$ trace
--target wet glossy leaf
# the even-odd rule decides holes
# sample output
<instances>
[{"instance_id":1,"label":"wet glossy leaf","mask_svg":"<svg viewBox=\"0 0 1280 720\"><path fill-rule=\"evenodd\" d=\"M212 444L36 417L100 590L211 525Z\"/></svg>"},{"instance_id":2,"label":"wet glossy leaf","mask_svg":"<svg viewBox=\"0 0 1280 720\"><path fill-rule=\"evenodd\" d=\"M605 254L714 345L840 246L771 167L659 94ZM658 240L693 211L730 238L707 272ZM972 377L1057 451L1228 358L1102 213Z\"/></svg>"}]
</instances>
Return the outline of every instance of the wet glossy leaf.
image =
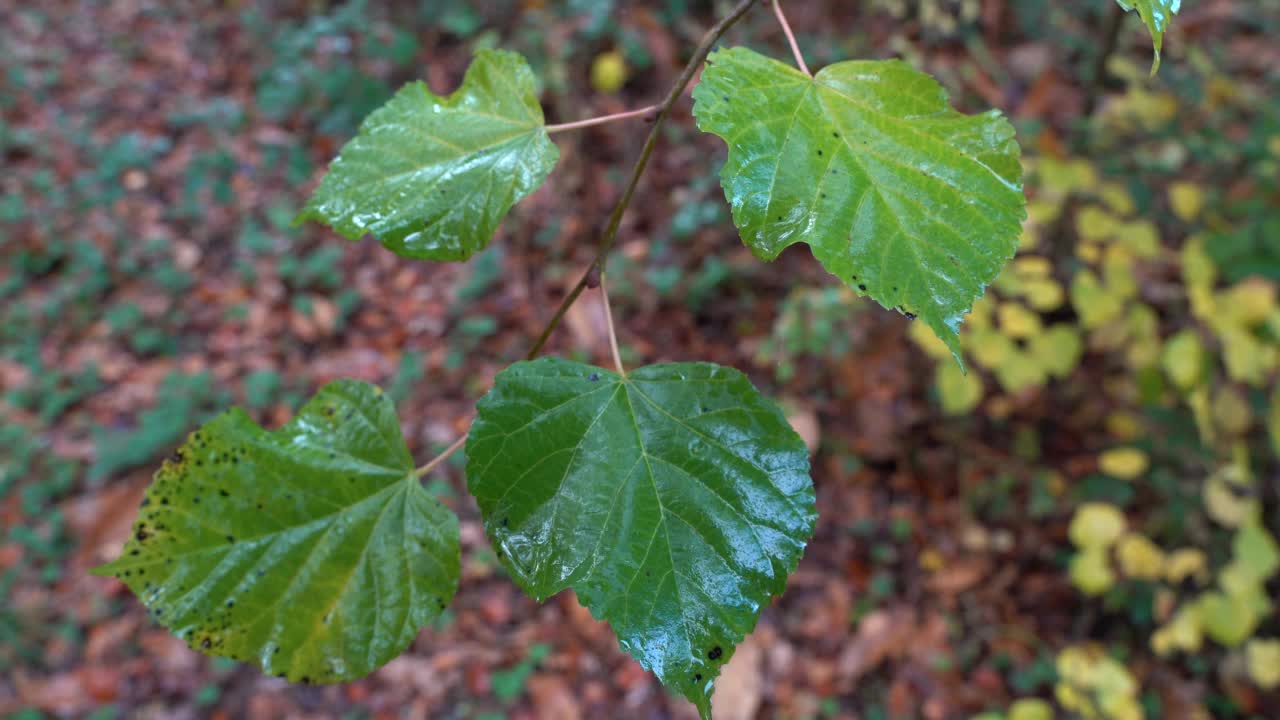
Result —
<instances>
[{"instance_id":1,"label":"wet glossy leaf","mask_svg":"<svg viewBox=\"0 0 1280 720\"><path fill-rule=\"evenodd\" d=\"M772 260L791 244L804 241L827 270L883 305L920 318L960 357L958 333L962 318L1014 254L1026 212L1018 150L1012 126L995 111L970 117L949 108L945 91L930 77L899 61L856 61L831 64L811 79L790 66L742 47L714 52L694 94L698 127L725 139L730 151L720 179L744 242L762 259Z\"/></svg>"},{"instance_id":2,"label":"wet glossy leaf","mask_svg":"<svg viewBox=\"0 0 1280 720\"><path fill-rule=\"evenodd\" d=\"M302 682L337 682L362 677L404 650L422 627L436 617L455 592L459 576L459 531L456 517L420 487L392 403L374 386L355 381L338 381L325 386L287 426L270 433L237 408L223 414L196 431L155 476L121 558L95 571L122 579L150 610L156 619L201 652L257 663L267 673Z\"/></svg>"},{"instance_id":3,"label":"wet glossy leaf","mask_svg":"<svg viewBox=\"0 0 1280 720\"><path fill-rule=\"evenodd\" d=\"M508 571L527 593L540 600L571 587L592 614L611 623L623 648L672 688L707 712L714 679L772 596L781 593L813 530L816 513L806 447L777 406L763 398L739 371L707 363L661 364L637 369L623 377L599 368L553 358L515 364L497 376L493 390L480 401L467 444L468 486L480 506L487 531Z\"/></svg>"},{"instance_id":4,"label":"wet glossy leaf","mask_svg":"<svg viewBox=\"0 0 1280 720\"><path fill-rule=\"evenodd\" d=\"M509 208L542 184L558 160L558 149L548 138L532 72L523 58L513 52L481 50L468 69L461 87L449 97L437 97L421 81L407 84L388 103L368 116L356 137L343 148L296 222L318 219L351 241L369 233L398 255L416 259L462 261L487 245Z\"/></svg>"},{"instance_id":5,"label":"wet glossy leaf","mask_svg":"<svg viewBox=\"0 0 1280 720\"><path fill-rule=\"evenodd\" d=\"M1152 37L1155 52L1151 72L1154 76L1160 65L1163 35L1171 23L1173 16L1180 10L1181 0L1117 0L1118 4L1126 11L1137 10Z\"/></svg>"}]
</instances>

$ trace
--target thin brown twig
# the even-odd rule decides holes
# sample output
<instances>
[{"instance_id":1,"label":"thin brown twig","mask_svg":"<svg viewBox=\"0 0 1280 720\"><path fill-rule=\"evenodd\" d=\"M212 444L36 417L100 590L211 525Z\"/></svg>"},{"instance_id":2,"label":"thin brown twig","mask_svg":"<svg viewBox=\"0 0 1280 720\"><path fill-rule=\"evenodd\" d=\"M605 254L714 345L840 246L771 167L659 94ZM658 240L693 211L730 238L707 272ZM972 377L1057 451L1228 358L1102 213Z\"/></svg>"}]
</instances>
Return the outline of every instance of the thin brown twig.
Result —
<instances>
[{"instance_id":1,"label":"thin brown twig","mask_svg":"<svg viewBox=\"0 0 1280 720\"><path fill-rule=\"evenodd\" d=\"M754 6L758 0L741 0L733 9L705 34L681 74L664 99L656 108L656 113L648 136L623 194L614 207L605 230L598 243L596 256L571 291L567 294L525 357L527 361L537 357L563 319L566 313L597 273L603 273L605 259L615 244L623 214L629 205L659 138L662 125L672 109L719 39ZM465 433L443 453L414 472L420 479L464 444L467 437Z\"/></svg>"},{"instance_id":2,"label":"thin brown twig","mask_svg":"<svg viewBox=\"0 0 1280 720\"><path fill-rule=\"evenodd\" d=\"M595 271L604 271L604 260L614 245L624 211L629 205L657 142L663 122L719 38L746 13L758 0L742 0L734 9L707 32L675 84L660 105L646 142L634 167L628 185L615 207L599 242L596 256L574 287L562 301L545 328L525 358L531 360L539 354L554 331L559 325L568 309L587 286Z\"/></svg>"},{"instance_id":3,"label":"thin brown twig","mask_svg":"<svg viewBox=\"0 0 1280 720\"><path fill-rule=\"evenodd\" d=\"M621 359L619 349L611 308L604 275L601 274L599 290L600 289L603 302L603 306L612 356L614 361L615 367L621 377L626 375Z\"/></svg>"},{"instance_id":4,"label":"thin brown twig","mask_svg":"<svg viewBox=\"0 0 1280 720\"><path fill-rule=\"evenodd\" d=\"M549 134L588 127L634 117L640 117L654 114L658 109L658 105L651 105L644 108L570 122L545 126L545 130Z\"/></svg>"},{"instance_id":5,"label":"thin brown twig","mask_svg":"<svg viewBox=\"0 0 1280 720\"><path fill-rule=\"evenodd\" d=\"M468 436L465 432L461 437L457 438L449 447L434 458L421 467L415 470L414 476L419 479L424 477L450 456L464 445Z\"/></svg>"},{"instance_id":6,"label":"thin brown twig","mask_svg":"<svg viewBox=\"0 0 1280 720\"><path fill-rule=\"evenodd\" d=\"M773 7L774 13L780 24L788 41L796 62L800 70L809 77L813 76L806 64L795 37L782 9L780 0L770 0Z\"/></svg>"}]
</instances>

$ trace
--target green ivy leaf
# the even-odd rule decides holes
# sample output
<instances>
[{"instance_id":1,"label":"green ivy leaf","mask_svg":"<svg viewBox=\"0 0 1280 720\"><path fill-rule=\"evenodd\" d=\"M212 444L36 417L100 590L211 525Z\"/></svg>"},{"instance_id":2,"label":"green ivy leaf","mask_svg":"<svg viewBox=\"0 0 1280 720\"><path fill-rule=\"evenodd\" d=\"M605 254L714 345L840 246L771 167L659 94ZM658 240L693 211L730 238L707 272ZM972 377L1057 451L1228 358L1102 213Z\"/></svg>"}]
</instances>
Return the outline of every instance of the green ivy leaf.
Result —
<instances>
[{"instance_id":1,"label":"green ivy leaf","mask_svg":"<svg viewBox=\"0 0 1280 720\"><path fill-rule=\"evenodd\" d=\"M763 398L740 372L705 362L646 366L621 376L596 367L552 358L514 364L497 376L493 390L480 401L467 444L468 486L479 504L488 534L516 583L539 601L570 587L594 616L609 621L626 651L707 714L714 679L741 639L752 630L768 598L782 592L814 528L816 512L806 447L776 405Z\"/></svg>"},{"instance_id":2,"label":"green ivy leaf","mask_svg":"<svg viewBox=\"0 0 1280 720\"><path fill-rule=\"evenodd\" d=\"M1180 10L1181 0L1116 0L1119 6L1127 12L1137 10L1142 20L1147 27L1153 39L1154 51L1153 64L1151 74L1155 75L1159 68L1161 57L1163 35L1171 23L1173 16Z\"/></svg>"},{"instance_id":3,"label":"green ivy leaf","mask_svg":"<svg viewBox=\"0 0 1280 720\"><path fill-rule=\"evenodd\" d=\"M150 608L155 618L199 651L257 663L265 672L304 682L337 682L362 677L403 651L422 627L436 617L455 593L461 569L457 518L421 488L392 403L375 387L358 381L338 381L325 386L290 423L274 433L264 430L239 408L224 413L196 431L155 476L121 557L93 572L118 577Z\"/></svg>"},{"instance_id":4,"label":"green ivy leaf","mask_svg":"<svg viewBox=\"0 0 1280 720\"><path fill-rule=\"evenodd\" d=\"M948 108L945 91L931 78L898 61L849 61L828 66L811 78L788 65L741 47L714 52L693 97L698 128L722 137L729 146L728 161L721 173L722 185L743 240L760 259L772 260L793 243L806 242L822 265L853 288L886 306L923 319L960 360L958 333L962 318L1015 252L1025 214L1019 153L1012 126L995 111L968 117Z\"/></svg>"},{"instance_id":5,"label":"green ivy leaf","mask_svg":"<svg viewBox=\"0 0 1280 720\"><path fill-rule=\"evenodd\" d=\"M295 223L315 219L328 225L351 241L370 233L399 256L417 259L451 261L464 260L486 246L510 207L539 187L556 164L560 153L548 137L531 70L522 56L507 51L481 50L467 71L461 88L446 98L437 97L420 81L407 84L386 105L367 116L355 138L344 147Z\"/></svg>"}]
</instances>

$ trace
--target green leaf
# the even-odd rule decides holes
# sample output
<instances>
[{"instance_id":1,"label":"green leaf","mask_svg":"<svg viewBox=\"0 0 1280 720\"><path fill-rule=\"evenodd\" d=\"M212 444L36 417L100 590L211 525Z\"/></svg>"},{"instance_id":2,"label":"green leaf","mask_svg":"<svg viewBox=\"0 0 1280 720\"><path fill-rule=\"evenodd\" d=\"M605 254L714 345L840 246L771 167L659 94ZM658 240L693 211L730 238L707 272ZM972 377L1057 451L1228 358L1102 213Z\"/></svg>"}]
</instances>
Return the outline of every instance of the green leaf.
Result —
<instances>
[{"instance_id":1,"label":"green leaf","mask_svg":"<svg viewBox=\"0 0 1280 720\"><path fill-rule=\"evenodd\" d=\"M1012 126L995 111L975 116L962 115L948 107L946 93L934 80L899 61L850 61L827 66L811 78L785 64L740 47L714 52L693 95L698 128L724 138L730 151L720 180L744 241L760 259L772 260L793 243L806 242L823 266L853 288L884 305L925 321L960 360L958 333L961 320L1015 252L1025 214L1019 153Z\"/></svg>"},{"instance_id":2,"label":"green leaf","mask_svg":"<svg viewBox=\"0 0 1280 720\"><path fill-rule=\"evenodd\" d=\"M1260 621L1259 615L1245 597L1227 594L1217 591L1203 593L1199 598L1196 607L1206 632L1213 640L1227 647L1236 647L1250 637Z\"/></svg>"},{"instance_id":3,"label":"green leaf","mask_svg":"<svg viewBox=\"0 0 1280 720\"><path fill-rule=\"evenodd\" d=\"M337 682L362 677L402 652L422 628L437 616L455 592L461 567L457 518L421 488L392 403L375 387L358 381L338 381L325 386L290 423L274 433L262 429L238 408L224 413L196 431L155 476L121 557L93 572L118 577L150 608L155 618L200 652L258 663L265 672L304 682Z\"/></svg>"},{"instance_id":4,"label":"green leaf","mask_svg":"<svg viewBox=\"0 0 1280 720\"><path fill-rule=\"evenodd\" d=\"M532 72L522 56L506 51L481 50L467 71L461 88L446 98L437 97L420 81L407 84L387 104L367 116L356 137L345 145L295 223L318 219L351 241L370 233L399 256L418 259L450 261L464 260L486 246L510 207L539 187L556 164L560 153L547 134Z\"/></svg>"},{"instance_id":5,"label":"green leaf","mask_svg":"<svg viewBox=\"0 0 1280 720\"><path fill-rule=\"evenodd\" d=\"M1136 9L1152 36L1154 48L1154 55L1151 73L1153 76L1158 71L1161 57L1163 34L1168 29L1173 17L1180 10L1181 0L1116 0L1119 6L1128 12Z\"/></svg>"},{"instance_id":6,"label":"green leaf","mask_svg":"<svg viewBox=\"0 0 1280 720\"><path fill-rule=\"evenodd\" d=\"M1265 582L1280 569L1280 546L1262 524L1260 519L1254 516L1238 530L1233 540L1233 552L1236 559L1242 563L1249 577L1260 583Z\"/></svg>"},{"instance_id":7,"label":"green leaf","mask_svg":"<svg viewBox=\"0 0 1280 720\"><path fill-rule=\"evenodd\" d=\"M494 388L480 401L467 444L468 482L502 562L522 589L540 601L571 587L586 607L613 626L622 647L669 686L694 702L706 715L714 679L772 595L781 593L815 527L816 512L806 447L775 404L764 399L740 372L705 362L651 365L622 376L592 366L552 358L514 364L496 377Z\"/></svg>"}]
</instances>

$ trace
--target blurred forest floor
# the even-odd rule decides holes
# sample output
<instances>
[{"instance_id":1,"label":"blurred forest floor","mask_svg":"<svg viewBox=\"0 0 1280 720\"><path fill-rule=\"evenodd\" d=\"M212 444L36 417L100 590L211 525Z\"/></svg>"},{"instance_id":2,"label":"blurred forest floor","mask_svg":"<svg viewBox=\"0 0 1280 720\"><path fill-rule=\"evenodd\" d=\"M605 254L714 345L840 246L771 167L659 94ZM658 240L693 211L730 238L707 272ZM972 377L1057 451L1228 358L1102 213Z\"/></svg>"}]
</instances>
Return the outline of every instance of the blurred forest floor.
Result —
<instances>
[{"instance_id":1,"label":"blurred forest floor","mask_svg":"<svg viewBox=\"0 0 1280 720\"><path fill-rule=\"evenodd\" d=\"M1274 536L1280 529L1280 309L1280 2L1189 1L1167 37L1161 73L1149 79L1150 39L1135 16L1121 16L1111 0L793 2L787 10L812 67L850 58L901 57L938 77L965 113L1000 107L1015 121L1024 148L1031 215L1019 257L966 325L966 377L903 317L852 297L798 245L772 264L756 262L737 238L715 175L726 154L721 140L695 132L687 98L679 104L625 223L608 271L627 362L707 360L738 367L783 405L812 448L821 521L802 564L718 682L718 718L898 718L1037 717L1048 701L1059 717L1280 718L1280 622ZM519 358L586 263L642 139L639 120L556 136L564 155L547 185L516 207L487 251L466 264L420 264L291 220L336 150L402 82L423 77L438 94L455 88L475 48L500 46L524 53L541 79L549 123L617 112L658 101L725 2L665 1L192 2L0 0L0 688L0 717L687 718L694 712L619 650L611 632L565 593L538 607L502 575L454 458L429 484L462 519L464 581L451 609L402 656L366 679L336 687L293 687L247 666L199 655L154 622L120 583L86 574L119 551L154 467L197 425L233 403L275 427L324 381L347 376L379 383L396 399L415 457L424 460L460 434L497 370ZM566 357L608 363L600 297L588 291L549 346ZM772 15L760 7L725 38L790 59ZM1118 518L1129 534L1098 547L1089 528Z\"/></svg>"}]
</instances>

